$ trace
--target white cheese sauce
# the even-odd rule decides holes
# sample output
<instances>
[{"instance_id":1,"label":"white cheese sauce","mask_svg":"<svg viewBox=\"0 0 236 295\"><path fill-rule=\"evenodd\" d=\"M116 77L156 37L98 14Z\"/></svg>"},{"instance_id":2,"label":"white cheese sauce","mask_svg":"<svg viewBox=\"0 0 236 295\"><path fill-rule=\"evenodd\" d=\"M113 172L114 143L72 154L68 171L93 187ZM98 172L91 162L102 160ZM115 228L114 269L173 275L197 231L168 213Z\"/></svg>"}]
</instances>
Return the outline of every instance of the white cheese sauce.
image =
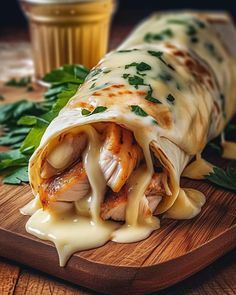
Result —
<instances>
[{"instance_id":1,"label":"white cheese sauce","mask_svg":"<svg viewBox=\"0 0 236 295\"><path fill-rule=\"evenodd\" d=\"M60 262L60 266L64 266L71 255L76 252L101 246L110 240L122 243L127 243L139 241L148 237L152 231L160 227L160 223L158 218L151 215L140 216L140 203L144 195L146 189L151 180L153 172L153 166L149 147L149 143L146 138L142 136L141 132L137 130L134 134L145 155L146 163L136 170L128 182L129 192L126 213L126 223L122 225L116 222L104 221L100 218L100 207L105 193L106 183L98 162L101 144L99 136L94 128L90 126L81 127L81 130L86 130L89 137L89 144L83 155L83 163L91 185L92 193L87 197L74 203L68 202L54 202L50 209L44 210L39 206L40 202L38 197L20 210L22 213L32 215L26 225L26 231L41 239L50 241L54 243L58 252Z\"/></svg>"}]
</instances>

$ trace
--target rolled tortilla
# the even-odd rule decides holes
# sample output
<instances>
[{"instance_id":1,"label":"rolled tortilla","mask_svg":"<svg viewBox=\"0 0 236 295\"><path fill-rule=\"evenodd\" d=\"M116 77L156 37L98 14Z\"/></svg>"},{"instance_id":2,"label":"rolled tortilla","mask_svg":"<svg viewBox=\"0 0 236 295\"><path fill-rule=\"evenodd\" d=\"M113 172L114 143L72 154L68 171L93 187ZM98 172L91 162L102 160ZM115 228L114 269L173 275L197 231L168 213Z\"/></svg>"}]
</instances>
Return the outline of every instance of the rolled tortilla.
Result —
<instances>
[{"instance_id":1,"label":"rolled tortilla","mask_svg":"<svg viewBox=\"0 0 236 295\"><path fill-rule=\"evenodd\" d=\"M113 235L113 240L120 242L129 242L141 239L149 235L151 231L158 226L152 215L164 214L168 217L179 219L191 218L198 214L204 202L204 196L198 191L180 189L180 176L189 161L203 150L209 140L219 135L236 111L236 84L234 80L236 73L235 49L233 45L236 41L236 32L230 17L224 13L217 14L213 13L183 12L155 14L142 23L118 49L107 54L90 73L76 94L48 127L38 148L30 159L29 170L30 182L34 196L40 195L43 180L41 172L45 161L55 147L60 145L62 138L68 135L87 134L88 142L82 158L91 188L91 201L88 215L99 223L100 217L100 209L106 189L106 182L99 166L99 155L102 144L102 135L107 123L114 123L127 130L131 131L144 156L144 164L132 173L127 182L133 189L129 190L125 216L126 224ZM169 192L162 196L153 213L142 218L141 202L146 189L152 178L155 160L163 168ZM130 227L151 224L152 230L145 230L141 227L145 234L137 234L134 238L130 238ZM64 147L59 157L63 158Z\"/></svg>"}]
</instances>

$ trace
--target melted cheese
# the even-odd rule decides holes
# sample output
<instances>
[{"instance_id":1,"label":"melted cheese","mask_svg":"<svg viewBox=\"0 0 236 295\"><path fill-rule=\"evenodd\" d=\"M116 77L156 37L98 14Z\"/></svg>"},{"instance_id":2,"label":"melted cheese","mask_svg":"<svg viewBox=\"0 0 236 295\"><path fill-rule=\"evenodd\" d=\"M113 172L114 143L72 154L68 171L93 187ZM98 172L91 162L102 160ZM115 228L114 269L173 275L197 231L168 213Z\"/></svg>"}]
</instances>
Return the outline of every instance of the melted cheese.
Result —
<instances>
[{"instance_id":1,"label":"melted cheese","mask_svg":"<svg viewBox=\"0 0 236 295\"><path fill-rule=\"evenodd\" d=\"M28 203L22 208L20 209L20 213L24 215L33 215L37 210L42 208L42 207L39 195L38 194L35 198Z\"/></svg>"},{"instance_id":2,"label":"melted cheese","mask_svg":"<svg viewBox=\"0 0 236 295\"><path fill-rule=\"evenodd\" d=\"M185 189L180 189L179 195L178 195L177 199L171 208L166 212L164 216L168 218L179 219L190 219L196 216L201 211L201 207L203 206L205 202L205 198L204 194L197 190L188 188L183 188Z\"/></svg>"},{"instance_id":3,"label":"melted cheese","mask_svg":"<svg viewBox=\"0 0 236 295\"><path fill-rule=\"evenodd\" d=\"M204 159L202 158L200 154L196 154L196 159L185 168L181 176L186 177L192 179L205 179L205 176L209 174L209 173L213 171L214 166L210 163Z\"/></svg>"},{"instance_id":4,"label":"melted cheese","mask_svg":"<svg viewBox=\"0 0 236 295\"><path fill-rule=\"evenodd\" d=\"M39 209L38 211L31 216L26 225L27 232L41 239L51 241L55 244L58 254L59 254L60 266L64 266L71 255L77 251L98 247L106 243L110 239L113 232L117 225L111 222L94 222L89 218L79 216L72 211L67 212L67 214L52 214L46 210Z\"/></svg>"},{"instance_id":5,"label":"melted cheese","mask_svg":"<svg viewBox=\"0 0 236 295\"><path fill-rule=\"evenodd\" d=\"M39 209L35 212L38 207L39 202L38 198L26 205L22 210L25 214L33 214L26 224L26 231L42 239L52 241L55 245L59 255L60 265L64 266L69 258L74 252L101 246L111 239L117 242L126 243L139 241L149 236L152 231L160 227L160 223L158 218L151 215L144 216L140 216L139 212L140 204L146 189L151 180L153 172L153 166L148 143L137 128L134 133L137 140L144 152L146 163L134 172L127 185L129 186L128 202L126 212L126 223L122 226L118 223L100 220L100 206L104 196L106 187L106 183L99 165L99 156L101 143L98 135L95 129L90 126L79 128L87 132L89 139L89 143L87 148L83 154L83 163L91 185L92 193L87 197L74 203L70 202L55 202L46 210Z\"/></svg>"}]
</instances>

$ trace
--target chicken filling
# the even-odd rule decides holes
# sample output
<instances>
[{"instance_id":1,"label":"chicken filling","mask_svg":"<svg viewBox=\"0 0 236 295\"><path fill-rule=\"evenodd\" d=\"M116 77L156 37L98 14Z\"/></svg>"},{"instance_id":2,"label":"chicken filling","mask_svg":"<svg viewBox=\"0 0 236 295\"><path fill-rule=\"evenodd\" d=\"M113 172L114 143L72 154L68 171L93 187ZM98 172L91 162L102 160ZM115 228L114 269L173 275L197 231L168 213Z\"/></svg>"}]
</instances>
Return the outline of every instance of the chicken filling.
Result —
<instances>
[{"instance_id":1,"label":"chicken filling","mask_svg":"<svg viewBox=\"0 0 236 295\"><path fill-rule=\"evenodd\" d=\"M127 181L131 175L139 166L144 164L144 157L141 149L136 141L132 132L114 123L104 123L95 128L101 137L102 143L101 142L99 165L106 181L107 187L106 192L100 210L100 215L103 220L111 219L117 221L124 221L130 187L128 186ZM48 154L42 165L41 176L42 182L39 193L44 208L52 206L56 202L76 202L88 196L91 192L91 188L83 163L83 154L88 144L88 136L84 131L75 136L71 134L67 134L62 137L59 142ZM140 203L139 208L140 214L154 214L158 205L164 196L171 194L168 185L168 180L166 174L156 162L157 166L150 182Z\"/></svg>"}]
</instances>

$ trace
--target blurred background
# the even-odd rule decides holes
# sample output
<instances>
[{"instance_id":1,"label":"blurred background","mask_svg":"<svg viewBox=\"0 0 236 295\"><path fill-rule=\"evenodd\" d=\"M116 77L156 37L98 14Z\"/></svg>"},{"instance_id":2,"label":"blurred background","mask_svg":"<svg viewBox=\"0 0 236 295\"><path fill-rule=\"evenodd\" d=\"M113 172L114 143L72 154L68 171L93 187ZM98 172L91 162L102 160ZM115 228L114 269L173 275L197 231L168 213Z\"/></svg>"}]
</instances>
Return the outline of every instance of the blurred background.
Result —
<instances>
[{"instance_id":1,"label":"blurred background","mask_svg":"<svg viewBox=\"0 0 236 295\"><path fill-rule=\"evenodd\" d=\"M76 9L69 5L69 17L66 13L66 20L59 24L59 18L65 16L67 4L60 7L60 12L55 4L53 12L49 19L58 24L52 27L48 22L45 28L42 20L47 13L48 5L42 4L38 11L37 8L23 5L24 9L32 15L37 16L37 21L31 22L31 42L32 52L29 47L30 32L27 26L27 21L20 6L20 0L5 0L0 10L0 56L2 71L5 76L2 78L0 72L0 79L6 78L6 72L11 76L25 75L24 69L30 74L34 73L35 78L39 79L43 77L45 73L64 64L80 63L90 68L97 64L106 51L115 48L123 41L138 22L154 11L184 9L212 10L227 11L236 19L236 8L235 1L231 0L220 1L206 0L124 0L80 1ZM113 20L111 29L109 35L109 25L115 1L118 1L118 7ZM90 3L95 4L93 16L90 16L90 11L80 7L94 5ZM81 19L87 13L87 19L78 24L77 20ZM101 21L95 21L100 12ZM34 69L32 65L31 51L33 55ZM103 9L107 9L105 14L103 14ZM93 22L89 17L94 17ZM38 15L40 15L40 21L38 21ZM55 37L60 35L60 39ZM65 35L64 28L67 32ZM106 3L104 7L102 3ZM105 18L109 18L109 22ZM73 18L75 22L72 24ZM14 67L14 71L10 72ZM41 19L41 12L43 16Z\"/></svg>"},{"instance_id":2,"label":"blurred background","mask_svg":"<svg viewBox=\"0 0 236 295\"><path fill-rule=\"evenodd\" d=\"M230 12L236 20L236 4L234 0L217 1L211 0L180 0L182 1L174 0L120 0L119 2L118 13L116 14L115 21L119 18L120 14L127 14L125 21L135 22L135 20L141 17L146 15L154 10L173 9L184 9L182 8L203 9L226 10ZM12 25L16 25L26 26L26 21L24 16L19 6L18 0L6 0L2 6L0 12L0 26Z\"/></svg>"}]
</instances>

